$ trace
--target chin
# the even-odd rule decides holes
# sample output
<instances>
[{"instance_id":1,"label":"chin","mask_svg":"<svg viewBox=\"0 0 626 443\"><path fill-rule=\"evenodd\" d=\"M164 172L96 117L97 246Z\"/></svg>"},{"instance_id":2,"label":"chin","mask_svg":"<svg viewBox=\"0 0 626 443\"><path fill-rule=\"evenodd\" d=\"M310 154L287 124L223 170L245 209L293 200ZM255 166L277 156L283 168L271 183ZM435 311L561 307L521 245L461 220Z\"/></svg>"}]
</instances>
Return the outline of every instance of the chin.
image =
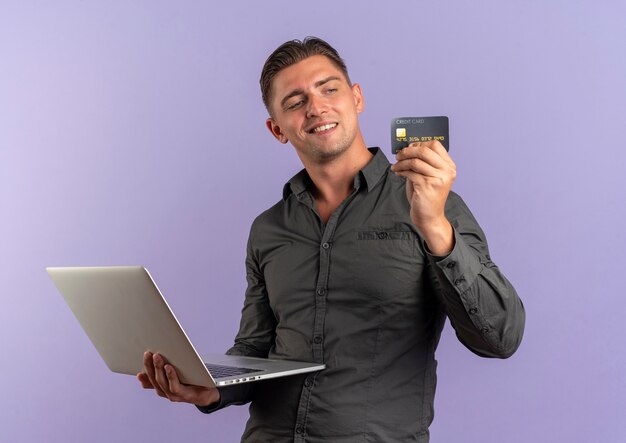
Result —
<instances>
[{"instance_id":1,"label":"chin","mask_svg":"<svg viewBox=\"0 0 626 443\"><path fill-rule=\"evenodd\" d=\"M328 161L333 160L339 157L343 154L349 149L349 144L348 146L344 145L340 145L338 146L334 146L330 148L315 148L310 151L316 159L323 161Z\"/></svg>"}]
</instances>

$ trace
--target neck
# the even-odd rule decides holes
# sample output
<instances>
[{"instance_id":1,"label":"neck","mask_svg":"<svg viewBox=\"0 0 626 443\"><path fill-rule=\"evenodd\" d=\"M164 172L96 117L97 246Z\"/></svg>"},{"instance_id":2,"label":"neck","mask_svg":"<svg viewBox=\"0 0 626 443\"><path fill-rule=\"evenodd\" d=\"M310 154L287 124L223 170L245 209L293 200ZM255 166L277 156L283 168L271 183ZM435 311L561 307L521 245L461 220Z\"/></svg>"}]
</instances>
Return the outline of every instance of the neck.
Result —
<instances>
[{"instance_id":1,"label":"neck","mask_svg":"<svg viewBox=\"0 0 626 443\"><path fill-rule=\"evenodd\" d=\"M314 195L318 211L325 222L344 199L348 197L354 188L354 179L357 173L371 160L372 156L360 136L355 144L341 156L326 163L316 163L303 160L304 166L314 185Z\"/></svg>"}]
</instances>

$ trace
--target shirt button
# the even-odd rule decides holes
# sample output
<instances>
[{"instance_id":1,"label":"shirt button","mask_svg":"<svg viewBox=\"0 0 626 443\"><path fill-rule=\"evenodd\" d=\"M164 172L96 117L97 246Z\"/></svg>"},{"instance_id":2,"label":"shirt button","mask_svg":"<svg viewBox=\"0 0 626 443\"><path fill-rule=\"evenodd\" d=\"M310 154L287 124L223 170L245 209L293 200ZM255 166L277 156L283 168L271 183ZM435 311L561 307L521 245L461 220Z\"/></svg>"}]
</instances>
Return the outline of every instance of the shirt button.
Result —
<instances>
[{"instance_id":1,"label":"shirt button","mask_svg":"<svg viewBox=\"0 0 626 443\"><path fill-rule=\"evenodd\" d=\"M305 381L305 387L310 388L312 385L312 380L310 378L306 378Z\"/></svg>"},{"instance_id":2,"label":"shirt button","mask_svg":"<svg viewBox=\"0 0 626 443\"><path fill-rule=\"evenodd\" d=\"M318 288L317 291L317 295L320 296L324 296L326 293L326 289L324 288Z\"/></svg>"},{"instance_id":3,"label":"shirt button","mask_svg":"<svg viewBox=\"0 0 626 443\"><path fill-rule=\"evenodd\" d=\"M457 279L456 279L454 283L454 284L458 286L462 284L464 281L465 283L465 278L461 277Z\"/></svg>"},{"instance_id":4,"label":"shirt button","mask_svg":"<svg viewBox=\"0 0 626 443\"><path fill-rule=\"evenodd\" d=\"M322 245L323 250L324 249L328 249L330 246L330 244L326 242L325 241Z\"/></svg>"},{"instance_id":5,"label":"shirt button","mask_svg":"<svg viewBox=\"0 0 626 443\"><path fill-rule=\"evenodd\" d=\"M314 342L315 344L319 344L322 343L322 337L320 336L315 336L314 338Z\"/></svg>"},{"instance_id":6,"label":"shirt button","mask_svg":"<svg viewBox=\"0 0 626 443\"><path fill-rule=\"evenodd\" d=\"M451 269L455 267L456 266L456 262L455 261L451 261L445 266L449 269Z\"/></svg>"},{"instance_id":7,"label":"shirt button","mask_svg":"<svg viewBox=\"0 0 626 443\"><path fill-rule=\"evenodd\" d=\"M476 308L471 308L469 311L470 314L476 314L478 311L478 309Z\"/></svg>"},{"instance_id":8,"label":"shirt button","mask_svg":"<svg viewBox=\"0 0 626 443\"><path fill-rule=\"evenodd\" d=\"M301 434L305 431L304 430L303 426L299 425L297 426L296 427L296 432L297 434Z\"/></svg>"}]
</instances>

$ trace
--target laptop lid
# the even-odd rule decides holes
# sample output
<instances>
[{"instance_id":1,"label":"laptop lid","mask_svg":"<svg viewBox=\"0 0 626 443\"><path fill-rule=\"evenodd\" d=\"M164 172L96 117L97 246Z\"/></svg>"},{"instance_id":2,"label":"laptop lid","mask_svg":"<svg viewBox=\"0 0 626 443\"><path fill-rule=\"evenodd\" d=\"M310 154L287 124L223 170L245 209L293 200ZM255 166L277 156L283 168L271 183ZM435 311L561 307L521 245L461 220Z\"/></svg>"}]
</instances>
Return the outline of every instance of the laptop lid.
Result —
<instances>
[{"instance_id":1,"label":"laptop lid","mask_svg":"<svg viewBox=\"0 0 626 443\"><path fill-rule=\"evenodd\" d=\"M115 266L111 267L50 267L46 269L71 310L111 371L131 375L143 371L143 352L148 351L162 354L177 368L180 380L184 383L208 387L245 382L323 369L325 365L303 362L277 361L226 356L215 356L215 361L208 364L227 365L235 364L255 370L245 373L213 378L147 270L140 266ZM270 367L263 367L266 362Z\"/></svg>"}]
</instances>

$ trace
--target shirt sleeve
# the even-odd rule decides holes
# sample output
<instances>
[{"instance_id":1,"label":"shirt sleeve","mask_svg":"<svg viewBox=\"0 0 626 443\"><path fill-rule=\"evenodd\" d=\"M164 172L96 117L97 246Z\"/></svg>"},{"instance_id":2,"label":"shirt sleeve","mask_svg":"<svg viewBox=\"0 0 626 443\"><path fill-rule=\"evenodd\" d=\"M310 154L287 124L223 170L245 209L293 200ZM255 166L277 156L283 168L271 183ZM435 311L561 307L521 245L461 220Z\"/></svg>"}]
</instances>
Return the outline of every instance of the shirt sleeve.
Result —
<instances>
[{"instance_id":1,"label":"shirt sleeve","mask_svg":"<svg viewBox=\"0 0 626 443\"><path fill-rule=\"evenodd\" d=\"M248 241L246 261L246 273L247 285L240 323L239 331L236 337L234 346L229 349L225 354L247 356L263 358L267 358L270 350L274 344L275 338L276 319L270 306L265 283L259 264L258 255L253 246L253 240L254 224ZM251 401L254 394L255 383L242 383L236 385L218 388L220 392L220 401L208 406L197 406L199 410L205 413L211 413L231 405L242 405Z\"/></svg>"},{"instance_id":2,"label":"shirt sleeve","mask_svg":"<svg viewBox=\"0 0 626 443\"><path fill-rule=\"evenodd\" d=\"M450 254L444 257L438 257L428 254L430 266L434 271L436 289L443 299L446 312L459 340L475 354L486 357L508 358L517 350L523 335L525 320L525 313L523 305L514 288L491 259L484 233L466 205L458 195L451 192L446 205L446 215L454 229L455 245ZM428 251L425 244L424 249Z\"/></svg>"}]
</instances>

